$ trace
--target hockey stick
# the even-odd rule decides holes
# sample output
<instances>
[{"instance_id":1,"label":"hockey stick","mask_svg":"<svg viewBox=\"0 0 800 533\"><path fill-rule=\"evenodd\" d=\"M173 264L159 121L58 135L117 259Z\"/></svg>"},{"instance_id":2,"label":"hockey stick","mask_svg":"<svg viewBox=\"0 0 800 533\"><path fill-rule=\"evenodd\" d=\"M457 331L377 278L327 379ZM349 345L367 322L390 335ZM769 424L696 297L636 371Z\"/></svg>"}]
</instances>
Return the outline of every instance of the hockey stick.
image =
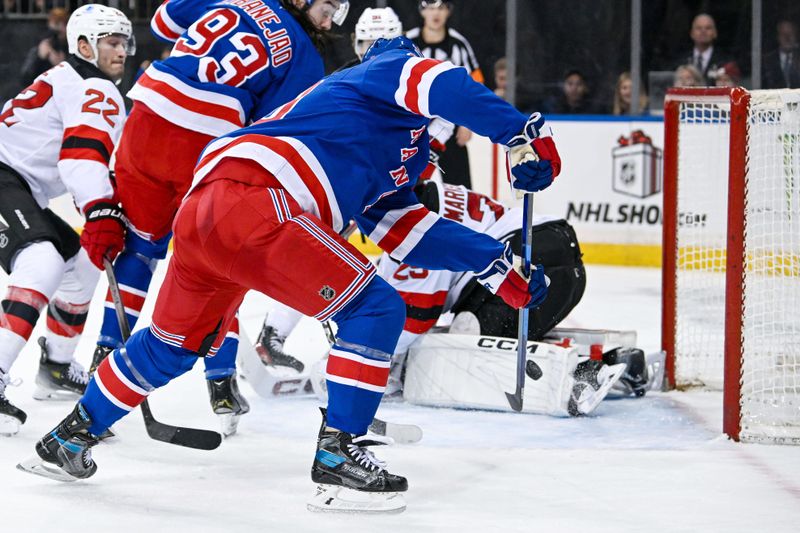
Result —
<instances>
[{"instance_id":1,"label":"hockey stick","mask_svg":"<svg viewBox=\"0 0 800 533\"><path fill-rule=\"evenodd\" d=\"M150 410L148 399L146 397L140 405L147 433L154 440L191 448L205 450L214 450L221 444L222 436L215 431L170 425L157 421ZM111 262L108 258L104 258L104 266L118 321L123 341L127 341L131 334L130 327L125 312L120 291Z\"/></svg>"},{"instance_id":2,"label":"hockey stick","mask_svg":"<svg viewBox=\"0 0 800 533\"><path fill-rule=\"evenodd\" d=\"M506 393L507 400L514 411L520 412L523 407L524 385L526 373L526 363L534 363L527 369L531 378L535 380L541 377L542 371L534 361L527 361L528 328L529 320L529 310L526 306L519 310L518 340L516 374L516 389L514 394ZM523 203L523 224L522 241L523 273L526 278L530 278L532 252L531 248L532 234L533 202L533 193L525 193Z\"/></svg>"}]
</instances>

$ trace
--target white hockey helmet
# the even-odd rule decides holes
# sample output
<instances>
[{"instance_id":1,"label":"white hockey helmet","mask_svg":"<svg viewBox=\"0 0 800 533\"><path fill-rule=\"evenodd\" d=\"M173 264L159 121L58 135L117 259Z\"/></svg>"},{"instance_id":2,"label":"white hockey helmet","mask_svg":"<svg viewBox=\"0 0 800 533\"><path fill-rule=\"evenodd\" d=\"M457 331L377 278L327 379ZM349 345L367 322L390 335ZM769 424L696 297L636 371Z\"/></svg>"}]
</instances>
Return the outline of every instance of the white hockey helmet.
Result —
<instances>
[{"instance_id":1,"label":"white hockey helmet","mask_svg":"<svg viewBox=\"0 0 800 533\"><path fill-rule=\"evenodd\" d=\"M402 23L394 10L390 7L383 8L366 8L359 18L355 28L354 50L360 59L372 43L380 38L389 39L395 38L403 35Z\"/></svg>"},{"instance_id":2,"label":"white hockey helmet","mask_svg":"<svg viewBox=\"0 0 800 533\"><path fill-rule=\"evenodd\" d=\"M88 4L80 7L71 14L67 24L67 34L68 50L70 54L78 55L78 43L80 38L85 38L94 52L94 59L88 61L96 66L98 57L97 44L101 38L111 35L120 35L126 38L128 43L127 48L128 55L133 55L135 51L135 42L131 22L124 13L117 9L97 4Z\"/></svg>"}]
</instances>

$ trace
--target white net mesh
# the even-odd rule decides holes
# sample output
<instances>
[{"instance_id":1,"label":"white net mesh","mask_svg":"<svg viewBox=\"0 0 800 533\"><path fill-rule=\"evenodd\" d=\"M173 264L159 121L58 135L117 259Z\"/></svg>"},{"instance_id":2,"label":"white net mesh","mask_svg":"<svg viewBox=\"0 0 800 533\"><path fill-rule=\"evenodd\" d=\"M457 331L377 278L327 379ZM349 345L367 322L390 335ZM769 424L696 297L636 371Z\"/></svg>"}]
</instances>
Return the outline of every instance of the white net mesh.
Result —
<instances>
[{"instance_id":1,"label":"white net mesh","mask_svg":"<svg viewBox=\"0 0 800 533\"><path fill-rule=\"evenodd\" d=\"M723 367L727 201L729 131L730 107L725 99L719 99L715 102L685 102L680 107L678 178L678 214L675 354L676 352L676 380L680 386L703 385L716 388L722 388Z\"/></svg>"},{"instance_id":2,"label":"white net mesh","mask_svg":"<svg viewBox=\"0 0 800 533\"><path fill-rule=\"evenodd\" d=\"M753 91L751 95L747 143L748 157L745 191L745 254L743 294L744 308L742 338L741 439L800 443L800 91ZM686 102L681 105L679 133L678 198L679 226L677 238L678 254L676 301L676 381L681 385L700 385L721 389L723 377L728 152L730 131L730 105L723 99L716 102Z\"/></svg>"}]
</instances>

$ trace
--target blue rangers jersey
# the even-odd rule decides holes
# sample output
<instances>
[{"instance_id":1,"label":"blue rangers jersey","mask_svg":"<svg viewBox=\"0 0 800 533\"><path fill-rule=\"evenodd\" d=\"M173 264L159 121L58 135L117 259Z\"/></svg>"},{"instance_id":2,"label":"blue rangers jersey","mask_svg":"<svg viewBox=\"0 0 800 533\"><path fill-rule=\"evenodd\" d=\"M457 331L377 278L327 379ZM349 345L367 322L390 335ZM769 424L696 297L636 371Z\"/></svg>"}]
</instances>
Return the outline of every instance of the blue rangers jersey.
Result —
<instances>
[{"instance_id":1,"label":"blue rangers jersey","mask_svg":"<svg viewBox=\"0 0 800 533\"><path fill-rule=\"evenodd\" d=\"M470 77L467 71L450 63L418 57L401 48L382 53L357 66L333 74L251 126L216 140L207 146L194 173L197 186L222 159L229 157L253 160L271 173L301 206L338 231L353 217L364 233L397 260L420 267L464 271L481 271L502 253L503 246L495 240L430 212L418 202L412 188L428 160L429 144L428 125L434 116L465 126L503 145L522 130L527 118ZM261 186L266 178L240 178Z\"/></svg>"},{"instance_id":2,"label":"blue rangers jersey","mask_svg":"<svg viewBox=\"0 0 800 533\"><path fill-rule=\"evenodd\" d=\"M176 43L167 60L153 62L127 95L133 100L142 102L162 117L179 126L217 137L242 127L296 96L303 90L321 79L324 74L323 62L312 41L292 15L282 7L278 0L170 0L160 6L153 18L151 27L157 36Z\"/></svg>"}]
</instances>

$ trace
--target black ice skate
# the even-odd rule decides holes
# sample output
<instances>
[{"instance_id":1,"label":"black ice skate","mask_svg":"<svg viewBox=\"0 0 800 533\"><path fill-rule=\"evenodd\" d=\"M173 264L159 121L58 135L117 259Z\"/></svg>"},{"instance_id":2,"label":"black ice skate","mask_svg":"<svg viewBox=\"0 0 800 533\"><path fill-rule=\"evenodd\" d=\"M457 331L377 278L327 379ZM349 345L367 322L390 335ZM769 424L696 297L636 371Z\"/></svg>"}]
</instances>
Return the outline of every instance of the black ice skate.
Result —
<instances>
[{"instance_id":1,"label":"black ice skate","mask_svg":"<svg viewBox=\"0 0 800 533\"><path fill-rule=\"evenodd\" d=\"M589 415L607 395L613 386L621 377L625 370L625 364L608 365L591 359L578 364L574 373L575 382L568 405L568 411L571 416Z\"/></svg>"},{"instance_id":2,"label":"black ice skate","mask_svg":"<svg viewBox=\"0 0 800 533\"><path fill-rule=\"evenodd\" d=\"M626 365L626 369L615 388L620 389L626 394L632 394L638 397L644 396L651 385L649 380L650 376L645 354L641 349L630 347L620 347L603 354L603 361L608 364L618 364L622 363Z\"/></svg>"},{"instance_id":3,"label":"black ice skate","mask_svg":"<svg viewBox=\"0 0 800 533\"><path fill-rule=\"evenodd\" d=\"M89 376L93 375L97 368L108 356L114 349L114 348L109 347L98 344L95 349L91 363L89 371Z\"/></svg>"},{"instance_id":4,"label":"black ice skate","mask_svg":"<svg viewBox=\"0 0 800 533\"><path fill-rule=\"evenodd\" d=\"M27 417L26 413L11 403L5 395L6 386L19 384L19 380L12 382L7 374L0 369L0 435L7 436L11 436L17 433L21 425L25 423Z\"/></svg>"},{"instance_id":5,"label":"black ice skate","mask_svg":"<svg viewBox=\"0 0 800 533\"><path fill-rule=\"evenodd\" d=\"M97 467L91 457L90 448L98 443L97 437L88 433L88 429L91 425L91 420L81 404L77 404L73 411L55 428L38 441L35 448L37 454L16 465L18 469L55 480L69 482L90 477L96 472Z\"/></svg>"},{"instance_id":6,"label":"black ice skate","mask_svg":"<svg viewBox=\"0 0 800 533\"><path fill-rule=\"evenodd\" d=\"M83 367L78 362L73 360L69 363L57 363L49 360L49 353L45 337L39 337L38 342L42 352L38 371L35 382L37 387L33 394L34 398L38 400L74 400L84 392L89 380L89 376Z\"/></svg>"},{"instance_id":7,"label":"black ice skate","mask_svg":"<svg viewBox=\"0 0 800 533\"><path fill-rule=\"evenodd\" d=\"M302 373L304 369L304 364L292 356L285 353L283 349L285 341L285 337L279 337L273 327L269 326L265 322L256 342L255 347L258 354L264 364L268 365L285 366L295 369L298 373Z\"/></svg>"},{"instance_id":8,"label":"black ice skate","mask_svg":"<svg viewBox=\"0 0 800 533\"><path fill-rule=\"evenodd\" d=\"M374 436L361 436L357 437L345 432L327 430L326 425L325 410L323 410L323 421L318 437L318 445L311 473L312 480L318 485L316 494L308 504L308 509L312 511L323 511L365 513L398 513L405 510L405 501L399 493L407 490L408 486L406 478L387 472L385 463L377 459L373 453L365 448L370 446L392 443L391 439Z\"/></svg>"},{"instance_id":9,"label":"black ice skate","mask_svg":"<svg viewBox=\"0 0 800 533\"><path fill-rule=\"evenodd\" d=\"M250 411L250 405L239 390L236 375L233 375L219 379L213 379L207 380L210 401L213 412L220 416L223 435L227 437L235 433L237 429L240 417Z\"/></svg>"}]
</instances>

